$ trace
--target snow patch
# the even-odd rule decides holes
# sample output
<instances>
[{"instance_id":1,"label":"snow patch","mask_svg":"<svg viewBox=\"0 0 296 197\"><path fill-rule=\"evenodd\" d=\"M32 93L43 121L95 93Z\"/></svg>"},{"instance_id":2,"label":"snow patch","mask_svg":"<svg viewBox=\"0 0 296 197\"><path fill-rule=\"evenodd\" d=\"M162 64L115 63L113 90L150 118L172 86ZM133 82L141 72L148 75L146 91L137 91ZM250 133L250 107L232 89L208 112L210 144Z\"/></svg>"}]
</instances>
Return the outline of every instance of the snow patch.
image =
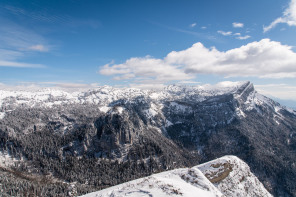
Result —
<instances>
[{"instance_id":1,"label":"snow patch","mask_svg":"<svg viewBox=\"0 0 296 197\"><path fill-rule=\"evenodd\" d=\"M150 118L151 118L157 115L160 108L161 110L163 107L163 105L160 105L158 106L153 103L151 103L150 106L150 108L148 109L143 110L143 111L149 119Z\"/></svg>"},{"instance_id":2,"label":"snow patch","mask_svg":"<svg viewBox=\"0 0 296 197\"><path fill-rule=\"evenodd\" d=\"M151 109L144 110L144 112L147 116L149 118L153 117L158 114L157 112L150 108Z\"/></svg>"},{"instance_id":3,"label":"snow patch","mask_svg":"<svg viewBox=\"0 0 296 197\"><path fill-rule=\"evenodd\" d=\"M5 112L0 112L0 120L4 118L5 116Z\"/></svg>"},{"instance_id":4,"label":"snow patch","mask_svg":"<svg viewBox=\"0 0 296 197\"><path fill-rule=\"evenodd\" d=\"M180 104L176 102L170 102L170 107L174 109L172 110L176 110L182 112L186 112L191 111L191 107L181 104Z\"/></svg>"},{"instance_id":5,"label":"snow patch","mask_svg":"<svg viewBox=\"0 0 296 197\"><path fill-rule=\"evenodd\" d=\"M124 109L123 107L116 107L118 113L121 114L122 114L122 113Z\"/></svg>"},{"instance_id":6,"label":"snow patch","mask_svg":"<svg viewBox=\"0 0 296 197\"><path fill-rule=\"evenodd\" d=\"M237 109L235 111L237 116L245 118L246 116L244 112L239 108L235 108Z\"/></svg>"},{"instance_id":7,"label":"snow patch","mask_svg":"<svg viewBox=\"0 0 296 197\"><path fill-rule=\"evenodd\" d=\"M174 124L168 120L166 120L165 125L165 127L169 127L170 126Z\"/></svg>"},{"instance_id":8,"label":"snow patch","mask_svg":"<svg viewBox=\"0 0 296 197\"><path fill-rule=\"evenodd\" d=\"M150 98L155 99L156 100L160 98L160 94L155 92L151 94L150 93Z\"/></svg>"},{"instance_id":9,"label":"snow patch","mask_svg":"<svg viewBox=\"0 0 296 197\"><path fill-rule=\"evenodd\" d=\"M101 106L103 107L99 107L99 110L105 113L106 113L112 108L105 106Z\"/></svg>"},{"instance_id":10,"label":"snow patch","mask_svg":"<svg viewBox=\"0 0 296 197\"><path fill-rule=\"evenodd\" d=\"M11 157L7 152L0 152L0 166L5 167L10 167L14 165L14 162L18 161L20 161L16 159Z\"/></svg>"}]
</instances>

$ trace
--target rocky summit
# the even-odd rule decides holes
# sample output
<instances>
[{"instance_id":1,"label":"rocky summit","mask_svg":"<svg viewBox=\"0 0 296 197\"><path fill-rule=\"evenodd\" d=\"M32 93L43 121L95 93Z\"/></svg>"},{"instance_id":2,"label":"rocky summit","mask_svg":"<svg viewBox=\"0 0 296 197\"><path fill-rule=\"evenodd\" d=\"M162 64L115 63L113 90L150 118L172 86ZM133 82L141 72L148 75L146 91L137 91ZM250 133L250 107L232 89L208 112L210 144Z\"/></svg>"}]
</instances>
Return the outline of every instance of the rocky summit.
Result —
<instances>
[{"instance_id":1,"label":"rocky summit","mask_svg":"<svg viewBox=\"0 0 296 197\"><path fill-rule=\"evenodd\" d=\"M239 180L249 180L239 160L212 165L225 170L222 172L223 182L212 173L221 173L212 170L208 172L210 168L207 163L191 168L201 174L213 185L212 190L227 196L234 196L247 191L263 191L264 188L274 196L296 196L296 112L258 93L250 82L222 82L215 85L191 86L170 85L161 90L144 90L129 88L123 89L106 86L92 90L71 92L55 89L31 90L0 90L0 190L3 196L31 195L42 196L74 196L84 194L164 171L180 168L188 168L227 155L234 155L243 160L258 179L257 189L247 184L237 187L232 171L237 165ZM231 185L235 190L232 194L225 185ZM259 181L263 184L262 188Z\"/></svg>"}]
</instances>

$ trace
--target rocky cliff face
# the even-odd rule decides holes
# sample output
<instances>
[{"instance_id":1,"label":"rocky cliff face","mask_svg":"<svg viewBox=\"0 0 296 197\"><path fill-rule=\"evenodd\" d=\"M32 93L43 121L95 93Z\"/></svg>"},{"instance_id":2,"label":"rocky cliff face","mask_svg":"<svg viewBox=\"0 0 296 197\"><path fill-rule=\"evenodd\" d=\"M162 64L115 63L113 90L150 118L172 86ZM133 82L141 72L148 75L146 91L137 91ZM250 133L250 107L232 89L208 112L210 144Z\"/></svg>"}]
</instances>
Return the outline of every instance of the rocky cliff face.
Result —
<instances>
[{"instance_id":1,"label":"rocky cliff face","mask_svg":"<svg viewBox=\"0 0 296 197\"><path fill-rule=\"evenodd\" d=\"M14 165L16 169L30 174L47 175L54 179L71 183L75 181L78 193L82 194L85 190L79 189L88 185L88 191L100 189L158 172L179 167L186 167L195 165L199 162L205 162L226 155L235 155L247 162L251 169L268 190L276 196L296 196L296 189L295 185L296 169L295 163L296 159L296 112L286 108L266 97L257 93L250 82L224 82L213 86L208 85L192 87L178 86L169 86L161 91L144 91L136 89L118 89L106 86L95 90L71 93L59 90L25 91L0 91L0 148L2 153L15 159Z\"/></svg>"}]
</instances>

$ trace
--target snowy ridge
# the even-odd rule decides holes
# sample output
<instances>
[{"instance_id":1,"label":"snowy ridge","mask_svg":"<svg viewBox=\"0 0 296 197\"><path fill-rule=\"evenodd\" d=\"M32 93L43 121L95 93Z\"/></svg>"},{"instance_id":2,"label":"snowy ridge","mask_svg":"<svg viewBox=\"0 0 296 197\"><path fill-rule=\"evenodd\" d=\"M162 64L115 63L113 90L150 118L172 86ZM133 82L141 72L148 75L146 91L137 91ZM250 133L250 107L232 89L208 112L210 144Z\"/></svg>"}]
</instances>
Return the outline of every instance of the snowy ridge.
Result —
<instances>
[{"instance_id":1,"label":"snowy ridge","mask_svg":"<svg viewBox=\"0 0 296 197\"><path fill-rule=\"evenodd\" d=\"M127 196L134 197L145 196L156 197L163 196L161 197L178 196L190 197L198 194L201 196L208 197L215 197L224 196L218 190L207 181L200 171L198 171L199 177L195 178L195 181L200 182L198 186L193 185L189 183L181 178L182 174L188 171L185 169L176 170L162 173L139 179L116 186L96 192L91 193L83 196L86 197L110 197L108 196L117 197Z\"/></svg>"},{"instance_id":2,"label":"snowy ridge","mask_svg":"<svg viewBox=\"0 0 296 197\"><path fill-rule=\"evenodd\" d=\"M259 196L266 197L272 197L269 193L258 180L250 171L249 166L235 156L226 156L219 159L214 160L207 163L196 166L192 168L186 168L169 171L157 174L118 185L96 192L84 195L83 197L108 197L110 196L115 197L128 196L133 197L144 196L157 197L176 196L191 197L193 196L208 197L242 196L247 197Z\"/></svg>"},{"instance_id":3,"label":"snowy ridge","mask_svg":"<svg viewBox=\"0 0 296 197\"><path fill-rule=\"evenodd\" d=\"M227 122L229 123L235 118L246 118L245 112L254 109L261 113L259 106L265 105L269 107L278 114L275 121L281 118L280 110L286 110L295 115L295 111L286 108L266 97L257 93L254 89L253 84L249 82L229 82L221 82L215 85L202 85L194 86L170 85L159 91L153 90L144 90L132 88L114 88L110 86L104 86L95 89L82 91L70 92L56 89L30 90L26 91L22 90L16 91L4 90L0 90L0 120L18 107L26 107L30 108L34 107L51 108L64 105L87 104L96 105L98 110L103 113L121 113L125 110L124 105L127 103L139 102L137 103L150 103L148 108L142 109L147 118L152 118L158 115L162 116L162 109L167 101L171 102L167 107L180 113L188 113L192 112L192 108L188 104L192 103L196 104L206 101L214 101L221 96L232 95L240 104L236 106L234 115L228 118ZM219 104L218 99L216 104Z\"/></svg>"},{"instance_id":4,"label":"snowy ridge","mask_svg":"<svg viewBox=\"0 0 296 197\"><path fill-rule=\"evenodd\" d=\"M189 97L196 94L201 102L205 97L232 93L236 91L242 85L247 82L235 82L229 83L224 82L216 85L212 85L196 86L192 87L188 86L170 85L160 91L147 90L143 90L131 88L119 89L121 88L115 88L108 86L104 86L96 89L78 92L67 92L62 90L52 89L47 89L35 91L18 91L0 90L0 107L8 101L12 104L19 105L25 104L30 106L34 106L39 105L46 107L50 107L54 105L74 103L78 103L83 104L83 103L98 104L106 106L112 102L117 100L122 99L130 100L137 97L141 97L148 98L153 100L157 100L183 98Z\"/></svg>"}]
</instances>

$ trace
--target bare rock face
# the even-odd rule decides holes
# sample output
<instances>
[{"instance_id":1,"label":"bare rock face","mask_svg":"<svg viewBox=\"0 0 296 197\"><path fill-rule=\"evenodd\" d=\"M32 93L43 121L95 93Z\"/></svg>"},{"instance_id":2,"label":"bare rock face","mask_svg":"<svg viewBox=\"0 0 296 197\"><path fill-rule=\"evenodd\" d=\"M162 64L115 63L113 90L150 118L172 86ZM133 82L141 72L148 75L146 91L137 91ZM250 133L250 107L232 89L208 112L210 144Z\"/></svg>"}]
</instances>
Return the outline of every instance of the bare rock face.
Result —
<instances>
[{"instance_id":1,"label":"bare rock face","mask_svg":"<svg viewBox=\"0 0 296 197\"><path fill-rule=\"evenodd\" d=\"M227 155L234 155L244 160L269 192L276 196L296 196L296 112L283 106L256 92L251 82L223 82L215 85L194 86L194 87L171 85L159 91L132 89L119 89L106 86L97 89L80 92L68 92L60 90L47 89L36 91L12 91L0 90L0 152L14 159L13 166L18 170L29 174L48 175L62 182L74 183L78 194L86 193L80 186L88 185L87 192L104 188L162 171L178 168L194 166ZM218 185L233 174L236 164L232 162L225 162L220 164L213 164L212 169L225 169L213 175L206 175L214 185ZM23 195L21 189L15 195ZM10 188L18 188L17 183ZM239 179L245 180L243 176Z\"/></svg>"}]
</instances>

